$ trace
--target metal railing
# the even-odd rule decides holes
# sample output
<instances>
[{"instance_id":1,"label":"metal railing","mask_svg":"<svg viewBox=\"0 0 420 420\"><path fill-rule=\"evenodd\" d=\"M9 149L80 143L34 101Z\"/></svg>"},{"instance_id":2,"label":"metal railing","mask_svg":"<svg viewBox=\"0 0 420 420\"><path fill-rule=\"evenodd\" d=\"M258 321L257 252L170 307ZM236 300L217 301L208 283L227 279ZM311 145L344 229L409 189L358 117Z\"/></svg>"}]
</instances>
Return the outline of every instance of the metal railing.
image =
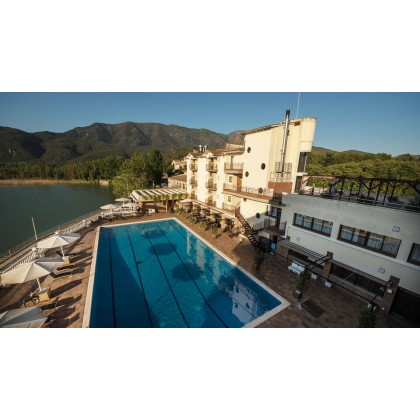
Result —
<instances>
[{"instance_id":1,"label":"metal railing","mask_svg":"<svg viewBox=\"0 0 420 420\"><path fill-rule=\"evenodd\" d=\"M268 199L273 197L274 195L274 189L266 188L257 188L241 186L241 187L235 185L229 184L224 184L223 187L224 190L232 191L246 195L258 196L259 197Z\"/></svg>"},{"instance_id":2,"label":"metal railing","mask_svg":"<svg viewBox=\"0 0 420 420\"><path fill-rule=\"evenodd\" d=\"M243 162L240 162L236 163L225 163L224 166L225 171L234 171L239 173L243 172L243 168L244 164Z\"/></svg>"},{"instance_id":3,"label":"metal railing","mask_svg":"<svg viewBox=\"0 0 420 420\"><path fill-rule=\"evenodd\" d=\"M18 245L11 250L7 251L8 255L4 255L0 260L0 273L11 269L23 263L31 261L34 259L38 258L42 250L36 249L37 243L48 236L57 231L64 233L69 233L76 232L91 224L92 222L97 220L104 212L101 210L89 213L57 226L52 227L39 234L37 240L29 239Z\"/></svg>"},{"instance_id":4,"label":"metal railing","mask_svg":"<svg viewBox=\"0 0 420 420\"><path fill-rule=\"evenodd\" d=\"M276 221L273 219L267 218L260 222L252 224L252 230L255 231L261 230L267 227L270 227L275 225Z\"/></svg>"},{"instance_id":5,"label":"metal railing","mask_svg":"<svg viewBox=\"0 0 420 420\"><path fill-rule=\"evenodd\" d=\"M322 189L310 189L306 190L299 191L299 195L304 195L311 196L319 198L350 202L352 203L387 208L393 210L407 211L412 212L416 212L420 213L420 206L409 202L395 201L390 201L386 202L381 198L377 200L373 197L354 196L350 194L346 191L340 191L333 193L323 192Z\"/></svg>"},{"instance_id":6,"label":"metal railing","mask_svg":"<svg viewBox=\"0 0 420 420\"><path fill-rule=\"evenodd\" d=\"M272 173L270 175L270 181L275 182L292 182L292 177L291 175L283 176L283 177L278 174Z\"/></svg>"},{"instance_id":7,"label":"metal railing","mask_svg":"<svg viewBox=\"0 0 420 420\"><path fill-rule=\"evenodd\" d=\"M222 209L230 211L235 211L235 210L237 206L229 203L222 203Z\"/></svg>"},{"instance_id":8,"label":"metal railing","mask_svg":"<svg viewBox=\"0 0 420 420\"><path fill-rule=\"evenodd\" d=\"M206 166L206 170L208 171L217 172L217 164L211 163L212 164L207 164Z\"/></svg>"},{"instance_id":9,"label":"metal railing","mask_svg":"<svg viewBox=\"0 0 420 420\"><path fill-rule=\"evenodd\" d=\"M190 164L190 170L195 171L197 170L197 165L195 164Z\"/></svg>"}]
</instances>

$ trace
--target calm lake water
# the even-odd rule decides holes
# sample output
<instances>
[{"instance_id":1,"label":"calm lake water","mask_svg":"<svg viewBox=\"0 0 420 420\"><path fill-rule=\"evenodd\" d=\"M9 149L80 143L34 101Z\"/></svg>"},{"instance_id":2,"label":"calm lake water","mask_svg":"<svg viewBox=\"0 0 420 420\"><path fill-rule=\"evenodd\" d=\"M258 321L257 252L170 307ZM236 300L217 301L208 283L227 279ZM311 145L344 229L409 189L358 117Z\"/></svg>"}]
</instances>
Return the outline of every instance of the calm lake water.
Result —
<instances>
[{"instance_id":1,"label":"calm lake water","mask_svg":"<svg viewBox=\"0 0 420 420\"><path fill-rule=\"evenodd\" d=\"M31 217L33 217L38 236L47 230L56 227L90 212L98 210L100 206L114 202L115 198L110 188L100 186L96 184L59 184L57 185L34 185L0 186L0 255L29 239L35 239Z\"/></svg>"}]
</instances>

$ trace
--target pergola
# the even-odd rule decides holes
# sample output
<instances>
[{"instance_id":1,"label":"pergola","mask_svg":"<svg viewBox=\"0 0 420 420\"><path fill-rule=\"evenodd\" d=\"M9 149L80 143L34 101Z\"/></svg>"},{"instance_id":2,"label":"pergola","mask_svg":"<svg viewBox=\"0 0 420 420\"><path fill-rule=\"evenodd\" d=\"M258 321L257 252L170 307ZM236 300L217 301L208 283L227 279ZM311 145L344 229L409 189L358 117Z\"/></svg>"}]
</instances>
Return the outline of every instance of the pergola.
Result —
<instances>
[{"instance_id":1,"label":"pergola","mask_svg":"<svg viewBox=\"0 0 420 420\"><path fill-rule=\"evenodd\" d=\"M169 188L162 188L160 189L151 189L133 190L130 195L132 199L140 205L148 203L166 203L166 212L168 209L168 204L171 200L173 202L185 199L188 195L185 190Z\"/></svg>"}]
</instances>

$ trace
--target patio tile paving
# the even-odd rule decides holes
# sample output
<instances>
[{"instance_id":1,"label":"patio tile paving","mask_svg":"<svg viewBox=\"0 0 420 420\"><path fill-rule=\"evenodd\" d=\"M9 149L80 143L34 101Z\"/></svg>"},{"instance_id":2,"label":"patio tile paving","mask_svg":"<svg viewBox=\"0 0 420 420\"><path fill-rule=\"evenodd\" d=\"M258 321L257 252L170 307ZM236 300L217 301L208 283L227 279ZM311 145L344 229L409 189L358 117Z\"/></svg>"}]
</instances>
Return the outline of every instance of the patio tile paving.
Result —
<instances>
[{"instance_id":1,"label":"patio tile paving","mask_svg":"<svg viewBox=\"0 0 420 420\"><path fill-rule=\"evenodd\" d=\"M311 280L309 288L303 300L309 299L314 304L322 308L324 312L316 318L303 308L293 295L294 287L297 281L297 276L289 271L287 262L280 257L265 253L265 259L259 271L255 270L253 266L254 249L247 239L238 237L231 238L225 233L220 234L218 238L213 237L210 231L205 231L188 221L184 216L171 215L161 212L155 214L118 221L108 222L104 225L113 225L123 223L162 219L169 217L175 217L206 240L240 266L251 273L270 288L292 304L258 326L262 328L327 327L345 328L358 326L359 312L368 305L365 301L338 287L326 288L320 280ZM51 300L37 305L47 310L51 304L57 302L50 328L78 328L82 326L93 247L96 234L96 228L88 228L81 232L82 236L81 240L66 251L78 254L73 269L69 275L54 279L49 275L41 281L42 286L51 288ZM0 312L11 309L23 307L23 298L37 288L36 281L15 285L8 288L0 289ZM376 327L385 327L386 314L378 311Z\"/></svg>"}]
</instances>

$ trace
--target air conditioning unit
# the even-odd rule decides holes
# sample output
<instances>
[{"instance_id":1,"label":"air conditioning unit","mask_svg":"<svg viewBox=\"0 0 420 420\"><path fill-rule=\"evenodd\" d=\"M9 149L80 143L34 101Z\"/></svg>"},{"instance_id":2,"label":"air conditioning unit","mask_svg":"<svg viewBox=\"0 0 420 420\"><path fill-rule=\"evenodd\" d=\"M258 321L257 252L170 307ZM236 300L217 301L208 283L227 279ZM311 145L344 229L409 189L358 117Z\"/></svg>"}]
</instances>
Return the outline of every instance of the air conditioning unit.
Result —
<instances>
[{"instance_id":1,"label":"air conditioning unit","mask_svg":"<svg viewBox=\"0 0 420 420\"><path fill-rule=\"evenodd\" d=\"M288 162L290 163L285 163L284 168L284 172L289 173L293 172L292 171L292 163Z\"/></svg>"}]
</instances>

